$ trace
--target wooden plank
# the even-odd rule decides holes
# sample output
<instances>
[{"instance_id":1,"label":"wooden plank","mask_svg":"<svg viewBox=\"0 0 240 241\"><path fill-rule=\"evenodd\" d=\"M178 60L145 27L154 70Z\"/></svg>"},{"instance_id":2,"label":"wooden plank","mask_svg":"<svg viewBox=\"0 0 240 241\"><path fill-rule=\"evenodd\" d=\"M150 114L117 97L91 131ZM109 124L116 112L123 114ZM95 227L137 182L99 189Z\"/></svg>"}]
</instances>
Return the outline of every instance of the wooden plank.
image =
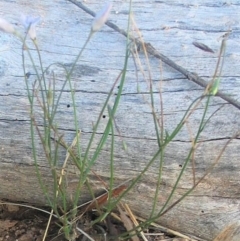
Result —
<instances>
[{"instance_id":1,"label":"wooden plank","mask_svg":"<svg viewBox=\"0 0 240 241\"><path fill-rule=\"evenodd\" d=\"M169 1L141 1L133 2L134 17L145 41L151 43L155 49L189 71L196 73L207 81L211 80L216 64L220 48L221 36L231 29L232 31L227 42L226 54L220 87L221 91L239 101L239 88L240 84L238 70L240 47L239 40L239 5L237 1L225 4L220 1ZM47 204L36 177L31 148L29 109L21 62L21 43L12 36L1 33L0 38L0 113L0 183L1 181L0 198L43 204ZM206 240L212 240L224 228L239 219L239 139L235 138L229 145L216 168L197 188L190 196L157 221L163 225ZM117 183L136 176L145 166L158 149L152 118L149 91L149 80L144 53L139 53L146 78L138 71L139 77L137 81L134 61L130 57L127 75L119 108L116 115L116 122L120 133L116 132L116 147L115 164ZM101 32L95 34L84 52L73 76L78 119L81 130L81 143L84 151L92 133L92 127L100 113L103 104L115 80L123 67L126 38L105 25ZM0 1L0 14L19 28L17 16L21 13L28 13L41 16L42 20L37 29L37 36L44 67L55 61L70 67L89 34L92 17L68 1L59 0L52 2L44 1ZM203 88L188 80L181 74L152 56L149 57L156 110L159 119L163 114L166 130L171 133L183 116L192 101L203 93ZM217 111L200 137L201 141L195 154L196 179L200 178L214 161L223 146L239 128L240 110L218 97L214 97L210 104L208 116ZM165 151L165 158L163 178L158 201L158 210L162 206L174 184L191 146L191 136L196 133L205 105L201 104L189 121L188 128L184 128ZM125 199L139 216L148 217L150 212L158 174L159 162L155 161L143 178ZM62 96L56 118L60 132L69 144L75 136L70 92L68 87ZM128 14L128 3L114 1L110 20L121 28L126 30ZM107 181L109 175L110 143L107 143L94 168L100 177ZM172 201L178 198L193 185L192 168L190 164L180 184ZM44 181L51 186L51 176L48 164L39 146L39 165ZM69 198L76 187L78 173L73 165L68 167ZM63 84L63 70L53 65L47 77L51 78L51 71L55 72L57 95ZM97 133L96 138L91 149L93 153L108 121L108 114L106 110ZM214 54L205 52L192 45L193 40L204 43L214 50ZM99 1L86 1L86 6L95 11L101 8ZM31 74L28 82L33 83L36 77L31 63L27 59L27 69ZM90 177L96 191L100 189L101 184L92 173ZM89 200L89 196L85 189L81 202ZM162 94L164 112L160 108L160 87ZM62 149L59 164L64 162L65 153ZM127 152L123 150L122 139L126 142ZM36 51L33 51L34 58L37 62ZM118 90L117 85L113 91L115 95ZM111 104L116 96L112 95ZM224 104L223 108L216 110Z\"/></svg>"}]
</instances>

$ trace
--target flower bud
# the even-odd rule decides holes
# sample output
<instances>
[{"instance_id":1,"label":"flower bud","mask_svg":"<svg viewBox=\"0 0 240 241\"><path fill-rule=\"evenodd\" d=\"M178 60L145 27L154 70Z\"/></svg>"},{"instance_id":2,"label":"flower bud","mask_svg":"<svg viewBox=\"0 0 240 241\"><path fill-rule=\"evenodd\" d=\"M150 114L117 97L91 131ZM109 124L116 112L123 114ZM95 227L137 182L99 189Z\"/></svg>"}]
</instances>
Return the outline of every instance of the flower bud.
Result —
<instances>
[{"instance_id":1,"label":"flower bud","mask_svg":"<svg viewBox=\"0 0 240 241\"><path fill-rule=\"evenodd\" d=\"M1 30L8 33L14 34L16 32L15 29L12 24L9 23L9 22L2 18L0 18L0 30Z\"/></svg>"},{"instance_id":2,"label":"flower bud","mask_svg":"<svg viewBox=\"0 0 240 241\"><path fill-rule=\"evenodd\" d=\"M101 11L97 13L92 23L91 31L94 32L96 32L100 30L103 26L107 20L112 7L112 4L110 3L108 3Z\"/></svg>"}]
</instances>

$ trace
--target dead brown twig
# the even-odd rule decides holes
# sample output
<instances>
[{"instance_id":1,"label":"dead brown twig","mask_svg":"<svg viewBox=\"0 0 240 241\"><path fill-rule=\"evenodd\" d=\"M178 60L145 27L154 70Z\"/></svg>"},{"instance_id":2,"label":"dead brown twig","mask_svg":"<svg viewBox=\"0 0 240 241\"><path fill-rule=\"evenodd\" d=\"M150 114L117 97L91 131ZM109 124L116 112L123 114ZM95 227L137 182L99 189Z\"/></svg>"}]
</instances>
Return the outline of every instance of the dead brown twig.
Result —
<instances>
[{"instance_id":1,"label":"dead brown twig","mask_svg":"<svg viewBox=\"0 0 240 241\"><path fill-rule=\"evenodd\" d=\"M176 70L182 74L189 80L195 83L204 88L208 87L209 83L195 73L191 72L177 64L166 56L162 54L158 51L149 43L143 42L134 37L130 35L129 38L138 46L144 46L149 54L159 59L169 66ZM220 91L217 91L216 96L218 96L226 101L240 110L240 102L232 98ZM82 4L82 3L75 0L67 0L70 2L74 4L92 16L93 16L97 15L91 10ZM126 37L128 36L127 32L125 30L121 29L116 25L109 21L107 21L106 24L108 26Z\"/></svg>"}]
</instances>

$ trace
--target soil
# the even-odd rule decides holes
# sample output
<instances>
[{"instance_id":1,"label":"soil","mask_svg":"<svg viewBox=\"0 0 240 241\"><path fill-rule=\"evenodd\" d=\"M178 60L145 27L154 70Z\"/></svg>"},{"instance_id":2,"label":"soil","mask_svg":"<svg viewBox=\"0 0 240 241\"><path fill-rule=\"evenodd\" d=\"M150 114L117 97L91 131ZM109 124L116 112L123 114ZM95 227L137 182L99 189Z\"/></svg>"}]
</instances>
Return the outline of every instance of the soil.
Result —
<instances>
[{"instance_id":1,"label":"soil","mask_svg":"<svg viewBox=\"0 0 240 241\"><path fill-rule=\"evenodd\" d=\"M0 205L0 241L42 241L44 235L48 220L48 215L40 211L30 208L12 205ZM110 233L114 233L120 234L126 231L124 227L121 223L115 223L110 219L107 220L104 225L98 225L94 228L88 229L86 223L90 224L91 219L93 214L89 213L84 216L84 217L78 224L81 228L97 241L106 240L119 240L116 238L112 238ZM66 241L59 224L57 219L53 218L50 225L47 237L44 241ZM151 241L166 240L171 241L187 241L187 239L179 238L175 237L165 234L158 230L154 230L148 237L148 240ZM78 241L87 241L88 239L84 236L78 233L73 240ZM141 238L138 240L142 240Z\"/></svg>"},{"instance_id":2,"label":"soil","mask_svg":"<svg viewBox=\"0 0 240 241\"><path fill-rule=\"evenodd\" d=\"M0 241L42 241L48 219L46 215L39 211L33 209L22 207L10 205L1 205L0 210ZM58 237L58 231L55 226L57 226L52 222L49 229L48 239L45 241L54 240L53 237ZM65 241L65 239L59 236L56 240L61 241Z\"/></svg>"}]
</instances>

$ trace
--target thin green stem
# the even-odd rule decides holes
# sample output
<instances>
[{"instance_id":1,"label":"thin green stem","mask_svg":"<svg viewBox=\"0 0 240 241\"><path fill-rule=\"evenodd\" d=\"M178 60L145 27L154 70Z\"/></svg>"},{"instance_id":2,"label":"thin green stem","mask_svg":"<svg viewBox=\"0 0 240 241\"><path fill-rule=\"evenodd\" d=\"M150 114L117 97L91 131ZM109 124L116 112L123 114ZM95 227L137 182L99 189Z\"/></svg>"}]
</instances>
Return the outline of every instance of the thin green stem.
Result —
<instances>
[{"instance_id":1,"label":"thin green stem","mask_svg":"<svg viewBox=\"0 0 240 241\"><path fill-rule=\"evenodd\" d=\"M110 123L111 135L111 143L110 160L110 179L109 190L108 199L108 203L111 204L112 192L113 192L114 180L114 151L115 139L114 126L114 122L112 114L112 111L110 106L108 106L109 119L111 124Z\"/></svg>"},{"instance_id":2,"label":"thin green stem","mask_svg":"<svg viewBox=\"0 0 240 241\"><path fill-rule=\"evenodd\" d=\"M204 124L205 117L208 109L209 103L211 96L208 96L206 104L206 106L204 109L204 111L201 120L197 133L194 139L194 142L192 148L191 148L182 168L178 177L170 194L168 197L168 198L159 212L157 216L160 216L161 214L164 210L170 201L173 195L174 194L177 187L188 164L191 158L192 154L195 149L195 146L202 131L203 130L202 127Z\"/></svg>"}]
</instances>

